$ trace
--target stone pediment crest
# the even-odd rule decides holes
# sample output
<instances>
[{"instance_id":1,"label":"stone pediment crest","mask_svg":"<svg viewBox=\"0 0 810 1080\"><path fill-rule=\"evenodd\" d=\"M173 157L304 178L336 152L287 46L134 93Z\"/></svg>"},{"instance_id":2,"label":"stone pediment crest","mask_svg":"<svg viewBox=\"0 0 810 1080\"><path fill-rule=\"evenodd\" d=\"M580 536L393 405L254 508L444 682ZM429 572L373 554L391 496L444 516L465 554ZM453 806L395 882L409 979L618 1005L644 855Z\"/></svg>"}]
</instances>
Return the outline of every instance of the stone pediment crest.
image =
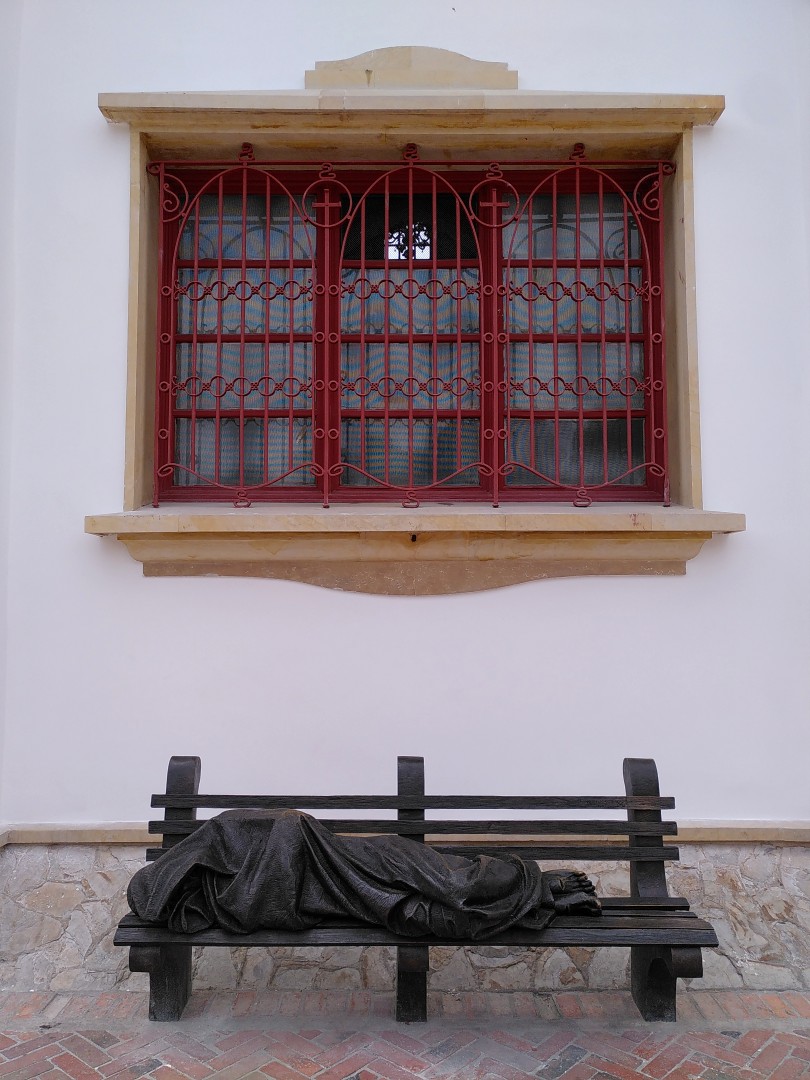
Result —
<instances>
[{"instance_id":1,"label":"stone pediment crest","mask_svg":"<svg viewBox=\"0 0 810 1080\"><path fill-rule=\"evenodd\" d=\"M477 60L456 52L425 46L397 46L368 51L346 59L316 62L315 68L305 72L305 88L310 89L369 89L392 88L492 89L515 90L518 85L518 72L510 69L507 63Z\"/></svg>"}]
</instances>

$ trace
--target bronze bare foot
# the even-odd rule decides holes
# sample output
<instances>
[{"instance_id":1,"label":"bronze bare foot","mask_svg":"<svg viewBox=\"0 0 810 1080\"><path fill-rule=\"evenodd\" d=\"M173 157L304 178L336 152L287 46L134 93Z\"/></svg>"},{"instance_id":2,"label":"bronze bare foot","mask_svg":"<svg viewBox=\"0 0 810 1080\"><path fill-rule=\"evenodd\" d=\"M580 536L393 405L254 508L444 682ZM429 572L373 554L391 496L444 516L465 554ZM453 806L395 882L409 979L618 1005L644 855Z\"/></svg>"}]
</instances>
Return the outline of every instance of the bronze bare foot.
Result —
<instances>
[{"instance_id":1,"label":"bronze bare foot","mask_svg":"<svg viewBox=\"0 0 810 1080\"><path fill-rule=\"evenodd\" d=\"M559 915L598 915L601 911L601 906L597 897L592 893L584 892L570 892L554 896L554 905L555 913Z\"/></svg>"},{"instance_id":2,"label":"bronze bare foot","mask_svg":"<svg viewBox=\"0 0 810 1080\"><path fill-rule=\"evenodd\" d=\"M552 909L557 915L598 915L601 911L601 906L592 883L584 872L573 870L553 870L543 872L543 906L547 909Z\"/></svg>"}]
</instances>

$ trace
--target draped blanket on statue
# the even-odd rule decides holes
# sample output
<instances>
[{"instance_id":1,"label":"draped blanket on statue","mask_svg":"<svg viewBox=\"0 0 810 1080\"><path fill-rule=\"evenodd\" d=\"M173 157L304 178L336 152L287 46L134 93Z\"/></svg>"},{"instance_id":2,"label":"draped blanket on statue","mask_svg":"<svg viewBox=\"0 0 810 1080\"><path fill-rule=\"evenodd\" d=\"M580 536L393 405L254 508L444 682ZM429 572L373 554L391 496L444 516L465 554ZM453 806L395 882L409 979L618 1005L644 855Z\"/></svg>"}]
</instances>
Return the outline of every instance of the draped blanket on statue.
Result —
<instances>
[{"instance_id":1,"label":"draped blanket on statue","mask_svg":"<svg viewBox=\"0 0 810 1080\"><path fill-rule=\"evenodd\" d=\"M536 863L509 856L493 857L484 854L471 857L440 853L426 845L395 835L367 837L336 836L310 816L294 811L232 810L213 818L134 876L127 891L131 909L142 919L191 934L214 925L239 934L261 929L310 929L324 922L356 921L385 927L406 937L433 934L446 938L482 940L518 923L538 928L548 925L557 910L598 913L599 906L589 881L582 875L540 871Z\"/></svg>"}]
</instances>

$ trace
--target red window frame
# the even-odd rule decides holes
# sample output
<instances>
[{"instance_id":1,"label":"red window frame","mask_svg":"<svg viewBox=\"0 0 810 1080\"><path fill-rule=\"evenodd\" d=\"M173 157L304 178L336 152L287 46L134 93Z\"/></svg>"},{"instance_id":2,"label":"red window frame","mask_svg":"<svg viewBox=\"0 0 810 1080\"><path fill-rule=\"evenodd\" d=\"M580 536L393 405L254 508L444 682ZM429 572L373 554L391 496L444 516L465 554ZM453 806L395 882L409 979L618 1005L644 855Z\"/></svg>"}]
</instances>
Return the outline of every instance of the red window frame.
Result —
<instances>
[{"instance_id":1,"label":"red window frame","mask_svg":"<svg viewBox=\"0 0 810 1080\"><path fill-rule=\"evenodd\" d=\"M154 501L304 502L437 501L541 502L668 501L663 288L663 178L675 169L669 162L588 162L578 153L565 162L419 162L410 152L404 161L324 164L255 161L248 145L236 161L153 162L149 167L160 188ZM272 254L271 221L278 205L288 218L286 252ZM406 212L405 258L391 259L390 221ZM203 207L213 200L219 218L204 236L216 239L216 255L203 258ZM383 259L369 258L368 235L381 224L371 207L383 207ZM251 251L249 213L263 205L266 234ZM429 240L418 248L417 207L427 206ZM383 326L369 329L373 306L386 312ZM228 229L237 242L237 254L223 255ZM204 306L216 312L213 327L200 314ZM229 326L225 309L242 314ZM359 233L360 253L348 256ZM247 444L258 439L260 458Z\"/></svg>"}]
</instances>

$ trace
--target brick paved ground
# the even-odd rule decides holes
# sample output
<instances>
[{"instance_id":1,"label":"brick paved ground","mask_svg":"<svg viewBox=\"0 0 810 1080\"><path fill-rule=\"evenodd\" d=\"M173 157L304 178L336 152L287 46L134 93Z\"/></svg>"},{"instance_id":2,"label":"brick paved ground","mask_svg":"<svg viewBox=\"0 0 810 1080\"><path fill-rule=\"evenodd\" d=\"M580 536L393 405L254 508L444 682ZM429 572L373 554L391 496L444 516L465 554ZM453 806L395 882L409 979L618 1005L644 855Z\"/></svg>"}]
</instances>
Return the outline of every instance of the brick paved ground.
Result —
<instances>
[{"instance_id":1,"label":"brick paved ground","mask_svg":"<svg viewBox=\"0 0 810 1080\"><path fill-rule=\"evenodd\" d=\"M393 996L362 993L195 993L182 1022L162 1025L145 1021L146 995L119 991L102 994L0 994L0 1080L32 1078L194 1080L217 1077L227 1080L293 1080L302 1076L314 1080L441 1080L515 1080L526 1077L563 1080L810 1080L810 993L680 992L678 1024L643 1024L626 993L492 994L432 995L432 1020L426 1025L396 1025L392 1020Z\"/></svg>"}]
</instances>

